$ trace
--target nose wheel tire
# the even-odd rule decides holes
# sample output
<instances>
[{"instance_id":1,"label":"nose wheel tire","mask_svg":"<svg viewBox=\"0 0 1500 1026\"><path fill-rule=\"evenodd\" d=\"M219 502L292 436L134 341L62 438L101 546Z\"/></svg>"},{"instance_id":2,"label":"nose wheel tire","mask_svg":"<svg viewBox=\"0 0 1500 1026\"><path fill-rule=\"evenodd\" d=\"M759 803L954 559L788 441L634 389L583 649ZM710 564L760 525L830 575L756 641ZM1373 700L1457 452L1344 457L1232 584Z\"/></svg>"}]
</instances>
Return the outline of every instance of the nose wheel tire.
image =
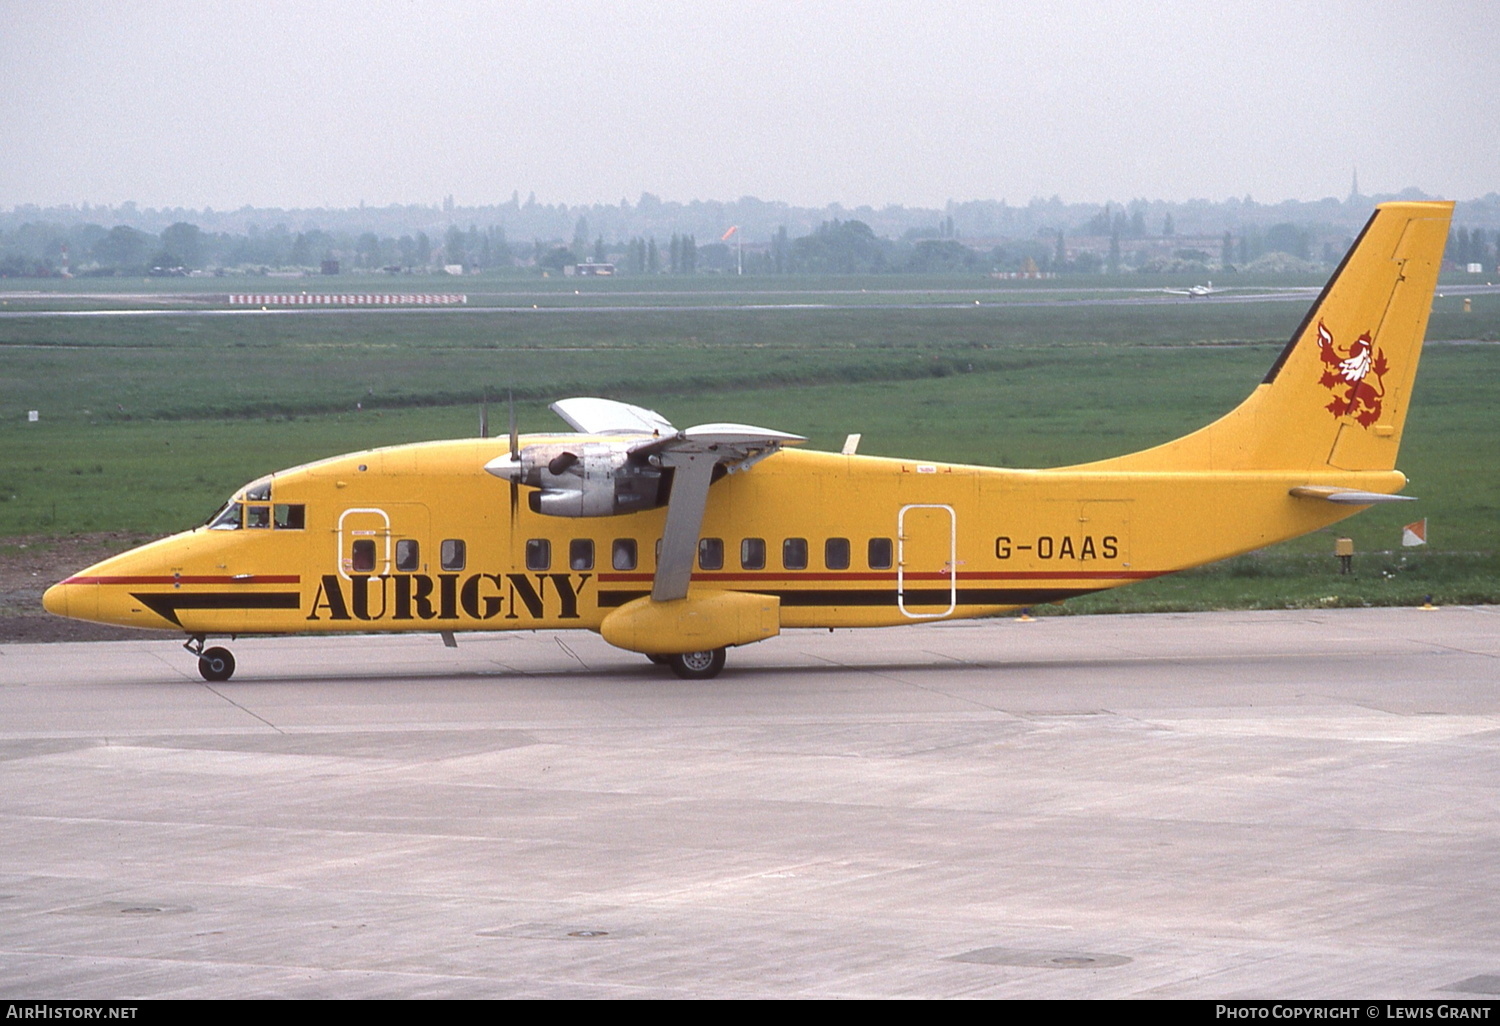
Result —
<instances>
[{"instance_id":1,"label":"nose wheel tire","mask_svg":"<svg viewBox=\"0 0 1500 1026\"><path fill-rule=\"evenodd\" d=\"M235 660L229 650L221 647L213 647L203 651L198 660L198 668L201 676L207 681L220 682L229 680L235 671Z\"/></svg>"},{"instance_id":2,"label":"nose wheel tire","mask_svg":"<svg viewBox=\"0 0 1500 1026\"><path fill-rule=\"evenodd\" d=\"M714 678L724 668L726 660L726 650L722 647L717 649L671 655L667 661L676 676L689 680L704 680Z\"/></svg>"}]
</instances>

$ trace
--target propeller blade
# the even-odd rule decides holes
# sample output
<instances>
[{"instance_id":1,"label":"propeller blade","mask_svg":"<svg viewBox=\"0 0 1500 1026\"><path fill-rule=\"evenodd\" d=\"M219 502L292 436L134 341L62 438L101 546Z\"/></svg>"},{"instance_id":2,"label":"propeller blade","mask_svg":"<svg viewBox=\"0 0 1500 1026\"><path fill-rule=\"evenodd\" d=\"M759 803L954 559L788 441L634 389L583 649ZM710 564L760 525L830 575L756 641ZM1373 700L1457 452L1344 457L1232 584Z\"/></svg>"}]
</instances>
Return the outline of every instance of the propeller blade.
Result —
<instances>
[{"instance_id":1,"label":"propeller blade","mask_svg":"<svg viewBox=\"0 0 1500 1026\"><path fill-rule=\"evenodd\" d=\"M513 462L519 463L519 447L517 423L513 390L508 390L507 397L509 413L509 437L510 455ZM510 485L510 525L513 534L518 516L519 494L519 481L512 477Z\"/></svg>"},{"instance_id":2,"label":"propeller blade","mask_svg":"<svg viewBox=\"0 0 1500 1026\"><path fill-rule=\"evenodd\" d=\"M519 452L518 433L513 391L508 391L510 456L514 459L519 459Z\"/></svg>"},{"instance_id":3,"label":"propeller blade","mask_svg":"<svg viewBox=\"0 0 1500 1026\"><path fill-rule=\"evenodd\" d=\"M480 438L489 438L488 409L488 402L487 389L485 389L483 395L480 414L479 431Z\"/></svg>"}]
</instances>

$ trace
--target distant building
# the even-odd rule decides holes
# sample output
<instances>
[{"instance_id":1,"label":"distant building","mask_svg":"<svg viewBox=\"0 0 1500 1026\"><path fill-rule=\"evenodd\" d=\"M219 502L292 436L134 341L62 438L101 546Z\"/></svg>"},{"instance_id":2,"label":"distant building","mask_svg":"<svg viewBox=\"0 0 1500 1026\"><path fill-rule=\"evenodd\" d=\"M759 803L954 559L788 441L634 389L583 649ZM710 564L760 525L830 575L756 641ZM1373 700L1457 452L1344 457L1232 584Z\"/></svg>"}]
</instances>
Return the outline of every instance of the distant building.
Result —
<instances>
[{"instance_id":1,"label":"distant building","mask_svg":"<svg viewBox=\"0 0 1500 1026\"><path fill-rule=\"evenodd\" d=\"M576 265L576 274L580 276L614 276L616 272L616 264L608 262L585 261Z\"/></svg>"},{"instance_id":2,"label":"distant building","mask_svg":"<svg viewBox=\"0 0 1500 1026\"><path fill-rule=\"evenodd\" d=\"M336 259L326 259L321 262L321 273L324 275L338 275L342 272L340 262Z\"/></svg>"}]
</instances>

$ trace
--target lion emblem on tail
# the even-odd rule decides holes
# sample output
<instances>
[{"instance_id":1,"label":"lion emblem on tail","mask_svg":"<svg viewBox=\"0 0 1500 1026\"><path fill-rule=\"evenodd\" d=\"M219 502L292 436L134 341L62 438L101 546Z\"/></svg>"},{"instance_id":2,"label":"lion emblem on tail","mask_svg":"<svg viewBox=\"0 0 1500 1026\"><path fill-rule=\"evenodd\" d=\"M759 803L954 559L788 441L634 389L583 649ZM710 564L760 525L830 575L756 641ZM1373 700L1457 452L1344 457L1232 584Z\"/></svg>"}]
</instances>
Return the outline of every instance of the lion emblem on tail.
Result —
<instances>
[{"instance_id":1,"label":"lion emblem on tail","mask_svg":"<svg viewBox=\"0 0 1500 1026\"><path fill-rule=\"evenodd\" d=\"M1359 336L1345 353L1339 349L1331 333L1320 320L1317 328L1319 353L1323 368L1320 384L1334 393L1326 407L1336 419L1350 414L1362 426L1368 428L1380 418L1384 396L1383 377L1389 368L1382 351L1374 348L1371 335L1367 332Z\"/></svg>"}]
</instances>

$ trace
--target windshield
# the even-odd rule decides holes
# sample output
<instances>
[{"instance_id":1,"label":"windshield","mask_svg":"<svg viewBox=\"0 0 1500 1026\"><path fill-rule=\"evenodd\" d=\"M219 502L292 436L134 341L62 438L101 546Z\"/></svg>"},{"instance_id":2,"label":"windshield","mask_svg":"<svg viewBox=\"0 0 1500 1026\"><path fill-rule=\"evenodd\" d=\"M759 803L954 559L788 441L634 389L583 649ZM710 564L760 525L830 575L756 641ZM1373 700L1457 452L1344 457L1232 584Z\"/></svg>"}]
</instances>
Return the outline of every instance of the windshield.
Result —
<instances>
[{"instance_id":1,"label":"windshield","mask_svg":"<svg viewBox=\"0 0 1500 1026\"><path fill-rule=\"evenodd\" d=\"M250 483L232 497L204 522L204 527L213 530L237 530L243 528L252 528L286 530L301 530L305 528L306 506L300 503L271 503L272 487L271 478L263 478Z\"/></svg>"},{"instance_id":2,"label":"windshield","mask_svg":"<svg viewBox=\"0 0 1500 1026\"><path fill-rule=\"evenodd\" d=\"M233 530L239 528L241 519L240 504L231 499L204 523L208 528L218 530Z\"/></svg>"}]
</instances>

